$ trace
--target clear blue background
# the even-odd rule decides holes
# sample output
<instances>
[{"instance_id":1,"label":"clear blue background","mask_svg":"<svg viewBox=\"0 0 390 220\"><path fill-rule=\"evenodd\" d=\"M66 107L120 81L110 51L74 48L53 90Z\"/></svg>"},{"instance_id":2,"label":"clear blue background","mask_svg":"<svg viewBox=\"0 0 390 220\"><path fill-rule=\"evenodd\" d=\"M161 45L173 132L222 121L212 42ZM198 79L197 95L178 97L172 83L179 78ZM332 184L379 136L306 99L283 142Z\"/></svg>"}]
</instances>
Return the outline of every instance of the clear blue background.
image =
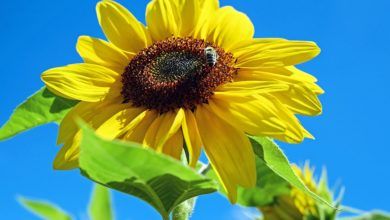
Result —
<instances>
[{"instance_id":1,"label":"clear blue background","mask_svg":"<svg viewBox=\"0 0 390 220\"><path fill-rule=\"evenodd\" d=\"M319 168L323 165L327 166L331 183L344 185L346 189L344 204L366 210L377 208L390 210L389 133L389 111L390 103L389 94L390 31L389 27L390 15L390 0L331 0L323 1L301 0L289 1L283 0L241 1L223 0L222 5L232 5L238 9L247 13L255 25L257 37L280 37L303 40L312 40L318 43L322 49L321 56L301 67L316 76L326 92L321 98L324 108L323 116L312 118L304 118L303 122L316 137L316 141L306 141L300 145L282 145L292 162L302 163L308 159ZM81 61L75 50L75 44L79 34L103 37L95 16L95 0L59 0L55 1L41 0L17 0L15 1L2 1L0 8L0 75L1 79L0 94L0 123L5 122L15 106L43 85L40 79L40 73L49 68ZM13 139L0 143L0 207L1 219L37 219L16 204L16 195L22 195L54 201L70 212L85 217L85 206L89 198L91 183L79 175L78 171L61 172L52 170L51 163L58 149L55 145L57 127L53 125L46 125L20 135ZM193 219L240 219L241 209L232 205L219 195L211 194L200 198ZM115 201L118 219L159 219L158 214L142 201L115 193ZM147 0L127 0L121 2L131 10L143 22Z\"/></svg>"}]
</instances>

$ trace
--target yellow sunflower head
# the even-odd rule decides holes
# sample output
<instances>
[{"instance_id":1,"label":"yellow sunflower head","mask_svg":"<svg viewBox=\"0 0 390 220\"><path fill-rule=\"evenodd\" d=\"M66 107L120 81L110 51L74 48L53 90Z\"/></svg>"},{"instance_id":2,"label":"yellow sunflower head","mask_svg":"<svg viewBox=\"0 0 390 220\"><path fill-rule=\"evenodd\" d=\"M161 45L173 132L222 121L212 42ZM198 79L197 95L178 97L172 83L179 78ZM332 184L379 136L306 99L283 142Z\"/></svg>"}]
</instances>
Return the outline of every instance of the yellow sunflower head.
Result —
<instances>
[{"instance_id":1,"label":"yellow sunflower head","mask_svg":"<svg viewBox=\"0 0 390 220\"><path fill-rule=\"evenodd\" d=\"M70 99L80 100L79 104L61 121L58 143L64 145L55 160L54 167L58 169L68 169L77 167L79 149L80 131L74 120L78 116L91 125L101 136L111 139L119 139L137 142L178 159L185 148L189 156L189 164L194 167L203 148L229 195L231 201L235 202L237 185L248 187L254 186L256 178L254 156L251 146L246 134L268 136L291 143L301 142L305 137L313 137L301 125L294 114L316 115L321 113L321 104L316 96L324 91L315 84L316 78L293 67L314 57L321 51L314 42L290 41L283 39L264 39L254 38L254 28L249 18L244 14L229 6L220 8L218 0L153 0L148 4L146 12L146 26L138 21L128 10L116 2L107 0L97 3L97 18L108 41L82 35L77 42L77 51L85 62L47 70L41 76L49 90L58 95Z\"/></svg>"},{"instance_id":2,"label":"yellow sunflower head","mask_svg":"<svg viewBox=\"0 0 390 220\"><path fill-rule=\"evenodd\" d=\"M273 204L267 205L259 208L263 214L263 220L274 220L287 219L302 220L309 219L314 220L327 219L331 220L336 218L336 210L316 201L310 196L295 187L292 186L289 194L276 197ZM319 181L316 181L314 177L314 168L311 168L309 162L306 162L303 168L301 168L293 164L292 167L295 173L311 191L319 195L331 204L335 204L337 208L339 201L334 201L333 195L328 186L326 172L324 170Z\"/></svg>"}]
</instances>

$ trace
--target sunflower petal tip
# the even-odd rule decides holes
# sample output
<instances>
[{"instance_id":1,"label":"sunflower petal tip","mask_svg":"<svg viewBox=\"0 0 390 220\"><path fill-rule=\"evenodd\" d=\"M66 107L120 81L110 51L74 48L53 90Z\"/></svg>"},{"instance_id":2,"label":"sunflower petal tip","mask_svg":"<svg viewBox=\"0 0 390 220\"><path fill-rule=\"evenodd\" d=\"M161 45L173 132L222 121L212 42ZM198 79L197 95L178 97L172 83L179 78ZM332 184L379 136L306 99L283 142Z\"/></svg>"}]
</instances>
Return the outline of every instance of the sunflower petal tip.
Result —
<instances>
[{"instance_id":1,"label":"sunflower petal tip","mask_svg":"<svg viewBox=\"0 0 390 220\"><path fill-rule=\"evenodd\" d=\"M41 74L40 78L44 83L49 90L50 90L50 82L49 78L50 78L51 69L45 71Z\"/></svg>"},{"instance_id":2,"label":"sunflower petal tip","mask_svg":"<svg viewBox=\"0 0 390 220\"><path fill-rule=\"evenodd\" d=\"M322 106L319 106L316 110L314 115L317 116L322 114L323 113Z\"/></svg>"},{"instance_id":3,"label":"sunflower petal tip","mask_svg":"<svg viewBox=\"0 0 390 220\"><path fill-rule=\"evenodd\" d=\"M79 37L78 35L76 46L76 50L79 46L80 48L80 42L83 41L90 39L92 37L85 35L80 35Z\"/></svg>"},{"instance_id":4,"label":"sunflower petal tip","mask_svg":"<svg viewBox=\"0 0 390 220\"><path fill-rule=\"evenodd\" d=\"M305 138L312 139L310 140L315 140L316 139L311 133L307 132L305 132Z\"/></svg>"},{"instance_id":5,"label":"sunflower petal tip","mask_svg":"<svg viewBox=\"0 0 390 220\"><path fill-rule=\"evenodd\" d=\"M228 193L228 198L230 203L232 204L236 204L237 200L237 193L235 192L233 193Z\"/></svg>"},{"instance_id":6,"label":"sunflower petal tip","mask_svg":"<svg viewBox=\"0 0 390 220\"><path fill-rule=\"evenodd\" d=\"M99 11L101 6L103 3L103 1L100 1L96 3L96 10Z\"/></svg>"},{"instance_id":7,"label":"sunflower petal tip","mask_svg":"<svg viewBox=\"0 0 390 220\"><path fill-rule=\"evenodd\" d=\"M318 45L318 44L314 42L310 42L313 44L314 50L313 51L314 57L319 55L321 53L321 49Z\"/></svg>"},{"instance_id":8,"label":"sunflower petal tip","mask_svg":"<svg viewBox=\"0 0 390 220\"><path fill-rule=\"evenodd\" d=\"M325 94L325 90L323 90L323 89L319 87L318 89L314 91L316 93L314 94L321 95Z\"/></svg>"},{"instance_id":9,"label":"sunflower petal tip","mask_svg":"<svg viewBox=\"0 0 390 220\"><path fill-rule=\"evenodd\" d=\"M104 3L105 5L105 1L103 0L104 1L99 1L96 5L95 9L96 11L98 22L100 25L101 23L101 18L102 20L101 16L101 12L103 5Z\"/></svg>"}]
</instances>

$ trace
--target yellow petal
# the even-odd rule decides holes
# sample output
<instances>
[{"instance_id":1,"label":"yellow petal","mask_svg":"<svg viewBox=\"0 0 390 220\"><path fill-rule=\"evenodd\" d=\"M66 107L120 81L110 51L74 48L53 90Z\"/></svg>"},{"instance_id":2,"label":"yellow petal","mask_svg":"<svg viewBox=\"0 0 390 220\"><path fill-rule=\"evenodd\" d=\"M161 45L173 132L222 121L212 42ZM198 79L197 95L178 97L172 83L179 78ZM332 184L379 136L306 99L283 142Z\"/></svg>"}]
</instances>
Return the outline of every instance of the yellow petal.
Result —
<instances>
[{"instance_id":1,"label":"yellow petal","mask_svg":"<svg viewBox=\"0 0 390 220\"><path fill-rule=\"evenodd\" d=\"M280 67L260 69L249 69L245 68L243 69L239 69L238 74L237 74L235 79L247 78L251 76L256 80L271 79L279 80L280 79L290 80L293 82L308 82L313 83L317 82L317 79L313 76L301 70L300 70L293 66L287 66L283 67Z\"/></svg>"},{"instance_id":2,"label":"yellow petal","mask_svg":"<svg viewBox=\"0 0 390 220\"><path fill-rule=\"evenodd\" d=\"M81 119L94 129L95 129L97 134L108 139L114 139L127 132L130 127L132 121L144 110L140 108L136 108L132 107L128 104L112 104L101 102L103 103L89 103L81 102L66 116L60 126L60 130L58 139L58 143L65 143L54 162L56 169L63 169L69 164L74 164L73 161L78 159L79 151L79 146L81 135L81 131L74 120Z\"/></svg>"},{"instance_id":3,"label":"yellow petal","mask_svg":"<svg viewBox=\"0 0 390 220\"><path fill-rule=\"evenodd\" d=\"M306 87L302 85L298 84L291 84L289 90L282 92L272 94L279 100L279 101L285 105L292 111L295 113L312 116L322 114L322 106L319 100L317 95L313 91Z\"/></svg>"},{"instance_id":4,"label":"yellow petal","mask_svg":"<svg viewBox=\"0 0 390 220\"><path fill-rule=\"evenodd\" d=\"M198 0L179 0L178 2L177 0L178 14L181 19L179 25L179 31L178 36L183 37L187 37L191 35L195 28L199 19L201 11L200 1Z\"/></svg>"},{"instance_id":5,"label":"yellow petal","mask_svg":"<svg viewBox=\"0 0 390 220\"><path fill-rule=\"evenodd\" d=\"M237 11L233 8L229 6L221 8L216 12L210 16L207 23L202 26L200 32L200 37L219 46L228 51L235 44L241 41L244 41L252 39L254 32L254 27L252 23L248 17L243 13Z\"/></svg>"},{"instance_id":6,"label":"yellow petal","mask_svg":"<svg viewBox=\"0 0 390 220\"><path fill-rule=\"evenodd\" d=\"M202 144L198 128L195 117L192 112L191 110L185 110L185 119L183 119L182 124L182 129L184 138L188 152L189 156L189 164L191 167L195 167L200 156L201 152L201 148Z\"/></svg>"},{"instance_id":7,"label":"yellow petal","mask_svg":"<svg viewBox=\"0 0 390 220\"><path fill-rule=\"evenodd\" d=\"M302 131L305 138L307 138L315 140L315 137L308 131L303 127L302 128L303 131Z\"/></svg>"},{"instance_id":8,"label":"yellow petal","mask_svg":"<svg viewBox=\"0 0 390 220\"><path fill-rule=\"evenodd\" d=\"M316 84L317 80L315 77L293 66L290 66L286 67L287 70L292 72L291 77L296 80L299 81L303 82L304 85L315 93L319 95L324 93L324 91L320 86Z\"/></svg>"},{"instance_id":9,"label":"yellow petal","mask_svg":"<svg viewBox=\"0 0 390 220\"><path fill-rule=\"evenodd\" d=\"M320 50L318 46L313 42L301 41L290 41L279 39L272 40L268 39L263 41L260 39L255 40L250 40L245 43L240 44L233 49L231 51L237 59L237 64L235 65L239 68L260 69L265 68L272 68L284 66L289 66L299 64L309 60L313 58L319 54Z\"/></svg>"},{"instance_id":10,"label":"yellow petal","mask_svg":"<svg viewBox=\"0 0 390 220\"><path fill-rule=\"evenodd\" d=\"M227 93L232 95L245 96L256 94L277 92L289 90L289 86L287 84L275 81L236 81L238 82L227 83L222 85L218 87L214 93L215 94L217 95L223 93Z\"/></svg>"},{"instance_id":11,"label":"yellow petal","mask_svg":"<svg viewBox=\"0 0 390 220\"><path fill-rule=\"evenodd\" d=\"M156 137L157 150L162 147L163 144L178 131L181 127L182 122L184 118L184 113L183 109L180 109L176 112L170 112L164 113L164 121L161 125Z\"/></svg>"},{"instance_id":12,"label":"yellow petal","mask_svg":"<svg viewBox=\"0 0 390 220\"><path fill-rule=\"evenodd\" d=\"M204 20L205 19L210 18L206 16L210 14L210 12L218 11L217 10L219 9L220 3L219 5L219 0L199 0L202 10L201 12L202 16L205 16Z\"/></svg>"},{"instance_id":13,"label":"yellow petal","mask_svg":"<svg viewBox=\"0 0 390 220\"><path fill-rule=\"evenodd\" d=\"M183 135L181 130L178 130L174 135L167 140L163 147L162 152L163 153L172 157L178 160L180 160L183 148Z\"/></svg>"},{"instance_id":14,"label":"yellow petal","mask_svg":"<svg viewBox=\"0 0 390 220\"><path fill-rule=\"evenodd\" d=\"M285 42L288 40L281 38L253 38L255 39L251 39L243 41L242 41L234 45L234 46L231 50L235 57L239 58L241 60L247 59L255 55L257 55L258 51L261 49L265 50L277 43L281 42Z\"/></svg>"},{"instance_id":15,"label":"yellow petal","mask_svg":"<svg viewBox=\"0 0 390 220\"><path fill-rule=\"evenodd\" d=\"M260 96L256 98L247 98L245 102L236 102L229 100L221 99L217 99L209 100L209 107L213 112L232 126L236 127L245 132L252 135L263 136L269 136L278 134L282 134L285 132L286 128L284 121L279 118L278 111L273 104L269 100Z\"/></svg>"},{"instance_id":16,"label":"yellow petal","mask_svg":"<svg viewBox=\"0 0 390 220\"><path fill-rule=\"evenodd\" d=\"M200 12L199 16L198 21L194 30L193 35L196 38L200 38L200 33L201 29L205 23L209 20L209 18L213 16L213 15L219 8L219 1L217 0L200 0L199 2Z\"/></svg>"},{"instance_id":17,"label":"yellow petal","mask_svg":"<svg viewBox=\"0 0 390 220\"><path fill-rule=\"evenodd\" d=\"M235 79L237 81L262 81L260 82L269 81L277 81L285 83L289 87L288 90L271 93L276 97L294 113L297 113L305 115L319 115L322 111L322 107L317 95L321 94L324 92L321 87L316 84L316 78L292 66L289 66L281 68L273 68L253 70L252 69L240 70Z\"/></svg>"},{"instance_id":18,"label":"yellow petal","mask_svg":"<svg viewBox=\"0 0 390 220\"><path fill-rule=\"evenodd\" d=\"M118 104L104 110L104 114L99 114L94 117L91 123L95 123L99 125L96 129L96 133L101 136L105 138L112 139L116 138L120 136L126 132L133 126L132 121L144 111L144 109L135 107L131 107L130 105ZM104 116L108 114L113 116L108 118Z\"/></svg>"},{"instance_id":19,"label":"yellow petal","mask_svg":"<svg viewBox=\"0 0 390 220\"><path fill-rule=\"evenodd\" d=\"M103 0L97 4L96 9L99 23L108 40L121 49L130 52L137 53L141 50L147 47L152 43L150 35L148 31L145 26L141 23L125 8L118 3L114 1Z\"/></svg>"},{"instance_id":20,"label":"yellow petal","mask_svg":"<svg viewBox=\"0 0 390 220\"><path fill-rule=\"evenodd\" d=\"M61 144L66 142L70 138L74 136L79 129L79 127L76 122L77 119L80 119L87 123L99 112L103 109L109 109L109 106L122 102L120 98L111 98L106 99L101 102L95 102L93 103L80 101L75 107L70 110L62 120L59 127L59 134L57 140L57 144Z\"/></svg>"},{"instance_id":21,"label":"yellow petal","mask_svg":"<svg viewBox=\"0 0 390 220\"><path fill-rule=\"evenodd\" d=\"M158 115L150 125L148 128L142 143L145 146L147 146L151 148L156 149L156 139L157 133L160 128L160 127L164 120L164 115Z\"/></svg>"},{"instance_id":22,"label":"yellow petal","mask_svg":"<svg viewBox=\"0 0 390 220\"><path fill-rule=\"evenodd\" d=\"M125 67L129 64L131 57L130 57L112 44L103 40L86 36L81 36L78 40L76 48L81 57L83 58L84 62L89 63L101 65L108 68L112 69L122 74L124 71Z\"/></svg>"},{"instance_id":23,"label":"yellow petal","mask_svg":"<svg viewBox=\"0 0 390 220\"><path fill-rule=\"evenodd\" d=\"M113 84L119 78L118 73L99 65L82 63L83 64L76 64L50 69L44 72L41 77L49 90L57 95L70 99L92 102L96 102L102 100L109 92Z\"/></svg>"},{"instance_id":24,"label":"yellow petal","mask_svg":"<svg viewBox=\"0 0 390 220\"><path fill-rule=\"evenodd\" d=\"M268 94L267 98L275 105L278 112L277 115L278 113L279 118L283 121L286 126L286 131L282 134L275 134L270 137L272 137L276 138L285 142L292 143L298 143L302 142L305 136L304 132L305 130L293 113L288 109L280 102L275 98Z\"/></svg>"},{"instance_id":25,"label":"yellow petal","mask_svg":"<svg viewBox=\"0 0 390 220\"><path fill-rule=\"evenodd\" d=\"M66 142L68 139L72 138L79 129L75 119L79 118L85 121L89 121L93 116L95 112L96 106L100 105L100 103L79 102L75 107L68 112L61 122L59 128L59 133L57 139L57 144L61 144Z\"/></svg>"},{"instance_id":26,"label":"yellow petal","mask_svg":"<svg viewBox=\"0 0 390 220\"><path fill-rule=\"evenodd\" d=\"M293 66L288 66L286 67L275 68L257 69L240 69L236 77L235 76L235 81L276 81L285 82L289 84L301 84L305 86L311 90L316 94L323 94L324 92L321 87L316 84L317 79L311 75L302 71L298 69Z\"/></svg>"},{"instance_id":27,"label":"yellow petal","mask_svg":"<svg viewBox=\"0 0 390 220\"><path fill-rule=\"evenodd\" d=\"M142 144L145 137L146 133L153 122L158 116L158 112L154 111L147 110L142 113L135 118L131 123L131 127L128 128L128 132L127 133L123 138L125 140L136 142Z\"/></svg>"},{"instance_id":28,"label":"yellow petal","mask_svg":"<svg viewBox=\"0 0 390 220\"><path fill-rule=\"evenodd\" d=\"M154 0L148 4L146 15L147 24L152 36L153 40L157 41L172 36L186 37L191 36L205 23L206 19L210 17L210 14L215 12L218 8L219 2L216 0Z\"/></svg>"},{"instance_id":29,"label":"yellow petal","mask_svg":"<svg viewBox=\"0 0 390 220\"><path fill-rule=\"evenodd\" d=\"M73 169L78 167L78 152L80 141L80 136L81 132L79 130L74 137L73 137L66 142L65 142L64 146L62 146L60 150L57 154L55 159L53 163L53 168L59 170L66 170ZM70 151L71 152L76 156L69 155Z\"/></svg>"},{"instance_id":30,"label":"yellow petal","mask_svg":"<svg viewBox=\"0 0 390 220\"><path fill-rule=\"evenodd\" d=\"M299 69L294 66L289 66L285 67L286 70L291 72L291 74L290 76L295 79L305 82L314 82L312 83L319 81L314 76Z\"/></svg>"},{"instance_id":31,"label":"yellow petal","mask_svg":"<svg viewBox=\"0 0 390 220\"><path fill-rule=\"evenodd\" d=\"M146 14L146 22L152 36L153 40L157 41L162 40L173 35L178 37L180 29L181 18L179 14L177 3L171 0L153 0L147 5Z\"/></svg>"},{"instance_id":32,"label":"yellow petal","mask_svg":"<svg viewBox=\"0 0 390 220\"><path fill-rule=\"evenodd\" d=\"M205 151L224 188L227 192L229 198L232 203L236 203L237 193L237 186L240 185L244 187L254 187L256 180L255 159L251 145L247 137L242 131L238 130L222 120L214 114L200 105L196 110L196 120L199 127L199 131L204 145Z\"/></svg>"},{"instance_id":33,"label":"yellow petal","mask_svg":"<svg viewBox=\"0 0 390 220\"><path fill-rule=\"evenodd\" d=\"M196 29L200 27L199 21L200 22L204 23L206 17L205 15L206 11L211 13L217 1L213 0L209 1L200 0L152 0L147 7L146 18L147 24L152 36L153 40L157 41L165 39L168 37L173 36L185 37L192 36ZM211 16L208 12L207 16Z\"/></svg>"},{"instance_id":34,"label":"yellow petal","mask_svg":"<svg viewBox=\"0 0 390 220\"><path fill-rule=\"evenodd\" d=\"M184 117L184 112L181 108L176 112L167 112L161 115L157 118L155 120L148 129L143 143L148 146L160 152L162 151L162 148L165 142L171 137L180 129L182 121Z\"/></svg>"}]
</instances>

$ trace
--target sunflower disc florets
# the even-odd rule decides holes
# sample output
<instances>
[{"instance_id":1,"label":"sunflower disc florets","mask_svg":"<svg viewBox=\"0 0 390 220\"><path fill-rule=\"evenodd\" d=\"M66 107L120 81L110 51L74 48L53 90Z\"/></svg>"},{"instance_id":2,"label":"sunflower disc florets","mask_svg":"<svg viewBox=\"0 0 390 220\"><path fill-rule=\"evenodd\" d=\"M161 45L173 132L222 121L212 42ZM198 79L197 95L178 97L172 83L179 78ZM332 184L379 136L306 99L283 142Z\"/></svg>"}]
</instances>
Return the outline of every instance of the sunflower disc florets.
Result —
<instances>
[{"instance_id":1,"label":"sunflower disc florets","mask_svg":"<svg viewBox=\"0 0 390 220\"><path fill-rule=\"evenodd\" d=\"M180 108L195 109L198 104L206 103L216 87L232 80L237 71L233 66L234 58L231 53L226 53L223 49L199 39L171 37L165 40L157 42L145 49L139 52L131 61L122 75L122 81L123 85L121 93L125 102L130 102L135 105L157 110L161 113ZM205 54L205 48L212 46L218 54L218 61L212 66L208 65Z\"/></svg>"}]
</instances>

